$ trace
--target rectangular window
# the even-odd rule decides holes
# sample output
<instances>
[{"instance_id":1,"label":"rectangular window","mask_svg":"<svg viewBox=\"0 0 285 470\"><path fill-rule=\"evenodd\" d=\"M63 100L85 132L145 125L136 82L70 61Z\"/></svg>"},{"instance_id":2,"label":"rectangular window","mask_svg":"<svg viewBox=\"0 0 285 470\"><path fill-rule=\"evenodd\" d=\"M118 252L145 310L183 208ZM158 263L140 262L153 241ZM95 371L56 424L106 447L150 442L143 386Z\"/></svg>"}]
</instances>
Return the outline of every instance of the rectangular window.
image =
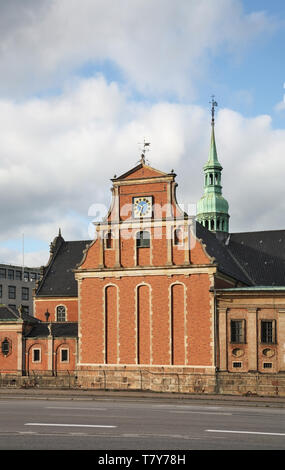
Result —
<instances>
[{"instance_id":1,"label":"rectangular window","mask_svg":"<svg viewBox=\"0 0 285 470\"><path fill-rule=\"evenodd\" d=\"M272 363L263 363L263 368L265 369L272 368Z\"/></svg>"},{"instance_id":2,"label":"rectangular window","mask_svg":"<svg viewBox=\"0 0 285 470\"><path fill-rule=\"evenodd\" d=\"M29 272L24 272L24 281L29 281Z\"/></svg>"},{"instance_id":3,"label":"rectangular window","mask_svg":"<svg viewBox=\"0 0 285 470\"><path fill-rule=\"evenodd\" d=\"M68 362L68 349L61 349L61 362Z\"/></svg>"},{"instance_id":4,"label":"rectangular window","mask_svg":"<svg viewBox=\"0 0 285 470\"><path fill-rule=\"evenodd\" d=\"M138 232L136 236L137 240L136 239L137 247L138 248L149 248L150 246L150 235L149 231L140 231L142 232Z\"/></svg>"},{"instance_id":5,"label":"rectangular window","mask_svg":"<svg viewBox=\"0 0 285 470\"><path fill-rule=\"evenodd\" d=\"M37 274L33 272L31 273L30 274L30 280L32 281L36 281L37 275Z\"/></svg>"},{"instance_id":6,"label":"rectangular window","mask_svg":"<svg viewBox=\"0 0 285 470\"><path fill-rule=\"evenodd\" d=\"M16 286L8 286L8 298L11 299L16 299Z\"/></svg>"},{"instance_id":7,"label":"rectangular window","mask_svg":"<svg viewBox=\"0 0 285 470\"><path fill-rule=\"evenodd\" d=\"M0 279L5 279L6 277L6 269L4 268L0 268Z\"/></svg>"},{"instance_id":8,"label":"rectangular window","mask_svg":"<svg viewBox=\"0 0 285 470\"><path fill-rule=\"evenodd\" d=\"M110 231L106 234L105 241L105 248L108 249L112 249L113 245L112 232Z\"/></svg>"},{"instance_id":9,"label":"rectangular window","mask_svg":"<svg viewBox=\"0 0 285 470\"><path fill-rule=\"evenodd\" d=\"M40 362L41 358L41 350L39 349L33 349L32 356L32 361L35 362Z\"/></svg>"},{"instance_id":10,"label":"rectangular window","mask_svg":"<svg viewBox=\"0 0 285 470\"><path fill-rule=\"evenodd\" d=\"M22 272L18 270L16 270L16 272L15 279L18 280L22 280Z\"/></svg>"},{"instance_id":11,"label":"rectangular window","mask_svg":"<svg viewBox=\"0 0 285 470\"><path fill-rule=\"evenodd\" d=\"M0 297L2 297L2 285L0 285Z\"/></svg>"},{"instance_id":12,"label":"rectangular window","mask_svg":"<svg viewBox=\"0 0 285 470\"><path fill-rule=\"evenodd\" d=\"M269 320L271 321L266 320L262 320L261 323L261 342L264 343L275 343L276 341L276 326L275 328L276 321L274 320Z\"/></svg>"},{"instance_id":13,"label":"rectangular window","mask_svg":"<svg viewBox=\"0 0 285 470\"><path fill-rule=\"evenodd\" d=\"M22 300L29 300L29 288L23 287L22 288Z\"/></svg>"},{"instance_id":14,"label":"rectangular window","mask_svg":"<svg viewBox=\"0 0 285 470\"><path fill-rule=\"evenodd\" d=\"M8 279L10 280L14 280L14 270L12 269L8 269Z\"/></svg>"},{"instance_id":15,"label":"rectangular window","mask_svg":"<svg viewBox=\"0 0 285 470\"><path fill-rule=\"evenodd\" d=\"M182 232L181 228L178 228L174 230L173 242L175 246L182 245L183 243L183 230Z\"/></svg>"},{"instance_id":16,"label":"rectangular window","mask_svg":"<svg viewBox=\"0 0 285 470\"><path fill-rule=\"evenodd\" d=\"M234 369L235 368L241 368L242 367L242 363L240 362L234 362L232 364Z\"/></svg>"},{"instance_id":17,"label":"rectangular window","mask_svg":"<svg viewBox=\"0 0 285 470\"><path fill-rule=\"evenodd\" d=\"M29 306L27 305L22 305L22 309L23 313L28 314L29 314Z\"/></svg>"},{"instance_id":18,"label":"rectangular window","mask_svg":"<svg viewBox=\"0 0 285 470\"><path fill-rule=\"evenodd\" d=\"M231 343L245 343L245 320L231 320Z\"/></svg>"}]
</instances>

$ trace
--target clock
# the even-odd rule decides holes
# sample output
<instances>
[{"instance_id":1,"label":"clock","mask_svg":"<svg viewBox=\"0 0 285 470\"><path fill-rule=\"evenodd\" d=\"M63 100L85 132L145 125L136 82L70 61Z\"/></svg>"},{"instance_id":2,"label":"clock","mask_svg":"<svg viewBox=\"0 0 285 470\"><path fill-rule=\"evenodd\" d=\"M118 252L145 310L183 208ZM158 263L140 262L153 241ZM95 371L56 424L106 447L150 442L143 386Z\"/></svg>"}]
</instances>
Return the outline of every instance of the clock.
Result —
<instances>
[{"instance_id":1,"label":"clock","mask_svg":"<svg viewBox=\"0 0 285 470\"><path fill-rule=\"evenodd\" d=\"M143 196L141 197L137 197L133 198L133 214L135 218L150 217L152 216L152 197L150 196Z\"/></svg>"}]
</instances>

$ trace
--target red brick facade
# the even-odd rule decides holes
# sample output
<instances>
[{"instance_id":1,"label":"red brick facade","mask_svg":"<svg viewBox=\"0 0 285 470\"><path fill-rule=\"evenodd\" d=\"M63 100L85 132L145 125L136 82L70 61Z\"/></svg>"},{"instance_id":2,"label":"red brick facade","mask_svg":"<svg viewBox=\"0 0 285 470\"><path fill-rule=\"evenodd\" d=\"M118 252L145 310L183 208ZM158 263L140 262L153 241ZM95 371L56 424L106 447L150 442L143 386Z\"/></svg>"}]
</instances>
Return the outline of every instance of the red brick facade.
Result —
<instances>
[{"instance_id":1,"label":"red brick facade","mask_svg":"<svg viewBox=\"0 0 285 470\"><path fill-rule=\"evenodd\" d=\"M34 315L40 322L36 324L26 321L20 316L16 321L0 322L0 340L2 345L6 338L10 343L9 354L0 354L0 367L2 372L16 371L20 374L72 372L80 387L105 387L108 379L115 388L121 383L134 388L141 386L143 380L151 382L150 388L160 390L169 382L168 389L199 392L216 390L216 373L277 373L285 371L285 361L281 346L284 342L285 332L284 312L285 307L283 291L269 287L260 296L254 287L248 287L248 278L226 249L227 243L220 243L214 234L197 224L178 206L175 195L176 185L174 173L164 174L142 163L131 171L113 180L111 208L105 219L96 225L96 238L91 242L65 242L60 233L51 245L51 258L43 274L42 289L37 290L34 300ZM135 208L143 199L146 204L147 216L137 215ZM69 258L76 247L77 260ZM262 339L261 327L268 336ZM244 329L244 336L237 329Z\"/></svg>"},{"instance_id":2,"label":"red brick facade","mask_svg":"<svg viewBox=\"0 0 285 470\"><path fill-rule=\"evenodd\" d=\"M204 247L195 236L195 232L191 227L191 220L178 208L175 197L175 175L162 173L140 164L137 169L113 181L113 202L107 218L97 228L98 236L85 254L83 261L75 273L79 284L79 366L117 365L180 366L209 370L214 369L213 331L214 313L213 295L209 289L214 286L216 268ZM151 198L153 211L151 217L135 219L133 213L134 198L145 197ZM137 247L137 233L141 230L148 231L150 238L149 247ZM180 239L174 237L174 231L180 229ZM113 236L107 241L110 231Z\"/></svg>"}]
</instances>

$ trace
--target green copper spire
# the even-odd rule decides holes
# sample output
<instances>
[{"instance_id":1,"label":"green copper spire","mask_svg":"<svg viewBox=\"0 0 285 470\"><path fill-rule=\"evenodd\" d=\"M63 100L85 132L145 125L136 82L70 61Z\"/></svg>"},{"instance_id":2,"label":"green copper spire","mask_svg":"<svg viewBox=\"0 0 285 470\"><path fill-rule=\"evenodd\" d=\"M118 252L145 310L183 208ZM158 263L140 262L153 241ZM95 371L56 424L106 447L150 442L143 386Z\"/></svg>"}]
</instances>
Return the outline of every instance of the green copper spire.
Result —
<instances>
[{"instance_id":1,"label":"green copper spire","mask_svg":"<svg viewBox=\"0 0 285 470\"><path fill-rule=\"evenodd\" d=\"M229 229L229 216L228 212L229 208L228 203L222 195L221 177L222 167L218 159L216 146L214 129L215 121L214 116L217 103L212 96L212 106L211 110L212 114L212 120L211 125L212 129L211 134L211 140L209 154L207 163L203 166L204 174L204 194L197 204L197 221L207 228L211 231L228 233Z\"/></svg>"}]
</instances>

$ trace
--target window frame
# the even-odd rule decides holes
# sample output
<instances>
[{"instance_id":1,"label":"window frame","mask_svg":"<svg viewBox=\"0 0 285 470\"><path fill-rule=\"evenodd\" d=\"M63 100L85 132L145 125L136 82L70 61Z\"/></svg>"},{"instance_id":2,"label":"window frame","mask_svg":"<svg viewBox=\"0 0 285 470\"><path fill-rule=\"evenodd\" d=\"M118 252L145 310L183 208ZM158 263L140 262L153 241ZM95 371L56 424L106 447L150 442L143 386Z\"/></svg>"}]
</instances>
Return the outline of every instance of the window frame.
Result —
<instances>
[{"instance_id":1,"label":"window frame","mask_svg":"<svg viewBox=\"0 0 285 470\"><path fill-rule=\"evenodd\" d=\"M30 294L29 292L29 288L24 286L23 285L21 292L21 299L25 301L28 301L29 299ZM24 295L25 292L28 295Z\"/></svg>"},{"instance_id":2,"label":"window frame","mask_svg":"<svg viewBox=\"0 0 285 470\"><path fill-rule=\"evenodd\" d=\"M150 248L150 241L151 239L149 230L141 230L136 233L136 248ZM140 235L146 233L148 234L148 237L146 238Z\"/></svg>"},{"instance_id":3,"label":"window frame","mask_svg":"<svg viewBox=\"0 0 285 470\"><path fill-rule=\"evenodd\" d=\"M41 363L41 348L37 347L36 347L32 349L32 363ZM37 359L35 359L35 354L37 351L39 358Z\"/></svg>"},{"instance_id":4,"label":"window frame","mask_svg":"<svg viewBox=\"0 0 285 470\"><path fill-rule=\"evenodd\" d=\"M0 271L0 279L6 279L7 272L6 268L2 268L1 266Z\"/></svg>"},{"instance_id":5,"label":"window frame","mask_svg":"<svg viewBox=\"0 0 285 470\"><path fill-rule=\"evenodd\" d=\"M66 322L67 320L67 309L65 305L59 304L61 305L56 306L56 321L59 322ZM60 309L63 308L64 310L64 319L59 319L59 314L58 310ZM59 313L62 315L62 312Z\"/></svg>"},{"instance_id":6,"label":"window frame","mask_svg":"<svg viewBox=\"0 0 285 470\"><path fill-rule=\"evenodd\" d=\"M261 319L260 322L260 343L265 344L276 344L277 342L276 329L276 320L274 319ZM271 329L269 332L268 327L270 323L271 325ZM267 323L267 328L266 326Z\"/></svg>"},{"instance_id":7,"label":"window frame","mask_svg":"<svg viewBox=\"0 0 285 470\"><path fill-rule=\"evenodd\" d=\"M231 344L245 344L246 342L246 320L244 319L239 318L237 319L231 319L230 322L230 340ZM240 324L240 328L239 328L234 331L233 328L234 324ZM235 335L236 339L233 339Z\"/></svg>"},{"instance_id":8,"label":"window frame","mask_svg":"<svg viewBox=\"0 0 285 470\"><path fill-rule=\"evenodd\" d=\"M69 363L69 348L65 347L60 349L60 362L63 363ZM65 352L67 357L66 359L63 359L63 352Z\"/></svg>"},{"instance_id":9,"label":"window frame","mask_svg":"<svg viewBox=\"0 0 285 470\"><path fill-rule=\"evenodd\" d=\"M1 340L1 352L4 357L7 357L11 352L11 342L6 336L2 342ZM4 343L6 347L7 346L8 347L4 348Z\"/></svg>"},{"instance_id":10,"label":"window frame","mask_svg":"<svg viewBox=\"0 0 285 470\"><path fill-rule=\"evenodd\" d=\"M173 245L176 246L182 246L184 242L184 236L183 229L180 227L175 227L173 233ZM180 237L179 238L178 233L180 233Z\"/></svg>"},{"instance_id":11,"label":"window frame","mask_svg":"<svg viewBox=\"0 0 285 470\"><path fill-rule=\"evenodd\" d=\"M110 230L108 231L107 231L105 236L104 239L104 245L106 250L110 250L113 249L113 240L112 231Z\"/></svg>"},{"instance_id":12,"label":"window frame","mask_svg":"<svg viewBox=\"0 0 285 470\"><path fill-rule=\"evenodd\" d=\"M16 290L16 286L12 285L8 285L8 299L10 300L14 300L16 299L16 295L17 291ZM12 295L11 290L11 288L13 293Z\"/></svg>"},{"instance_id":13,"label":"window frame","mask_svg":"<svg viewBox=\"0 0 285 470\"><path fill-rule=\"evenodd\" d=\"M15 272L14 269L8 268L7 273L7 279L10 280L14 280L15 276Z\"/></svg>"}]
</instances>

